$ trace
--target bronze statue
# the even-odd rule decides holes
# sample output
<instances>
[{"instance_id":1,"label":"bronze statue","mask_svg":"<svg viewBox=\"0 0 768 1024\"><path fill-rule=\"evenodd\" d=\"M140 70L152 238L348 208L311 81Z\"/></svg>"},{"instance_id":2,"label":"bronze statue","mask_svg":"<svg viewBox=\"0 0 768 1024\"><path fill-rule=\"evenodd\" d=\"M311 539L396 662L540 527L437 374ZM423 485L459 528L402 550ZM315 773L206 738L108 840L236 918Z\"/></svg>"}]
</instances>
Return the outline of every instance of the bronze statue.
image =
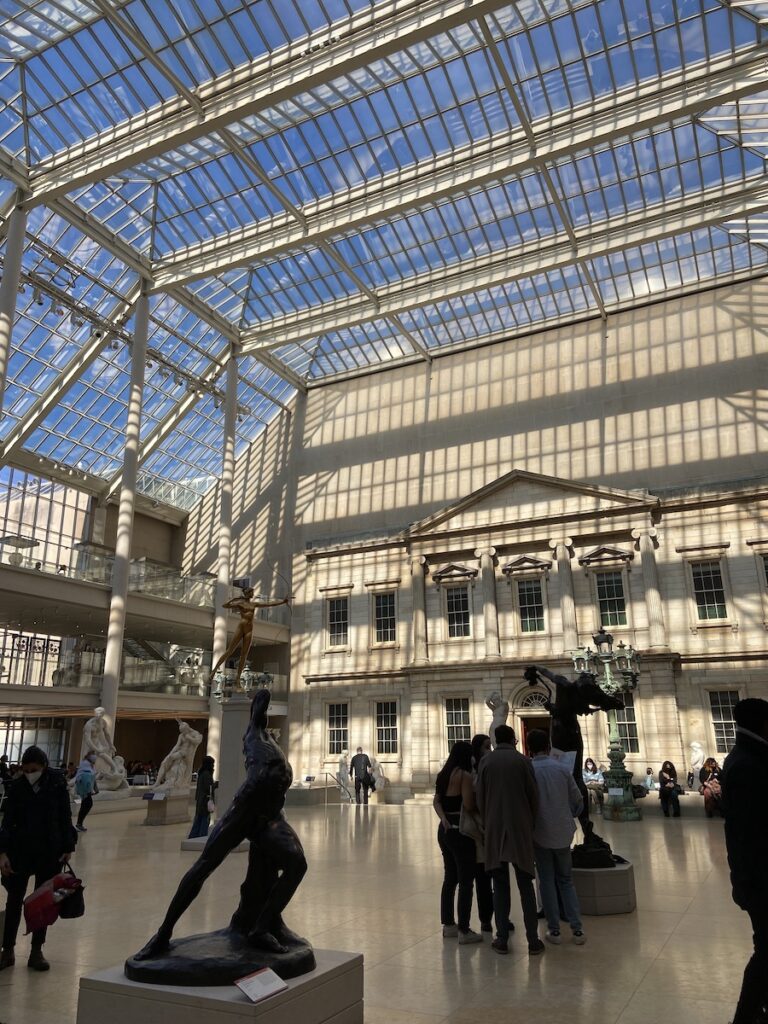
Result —
<instances>
[{"instance_id":1,"label":"bronze statue","mask_svg":"<svg viewBox=\"0 0 768 1024\"><path fill-rule=\"evenodd\" d=\"M280 600L261 602L252 600L254 589L250 587L244 589L241 597L232 599L224 603L223 608L239 611L240 621L230 644L211 671L211 677L215 676L218 669L240 649L240 656L236 679L236 684L240 689L240 680L245 667L252 643L253 624L255 612L258 608L272 607L288 604L290 599L287 597Z\"/></svg>"},{"instance_id":2,"label":"bronze statue","mask_svg":"<svg viewBox=\"0 0 768 1024\"><path fill-rule=\"evenodd\" d=\"M162 984L208 985L229 983L262 967L270 967L284 979L313 971L315 962L311 944L287 928L281 916L306 873L306 862L300 840L283 815L285 795L292 782L292 768L267 730L267 710L270 700L270 691L260 689L252 700L250 722L244 737L246 777L222 818L215 825L198 860L183 877L155 936L125 964L126 975L131 979ZM213 933L172 941L174 926L200 892L205 881L245 839L250 841L247 875L241 887L240 903L227 928Z\"/></svg>"}]
</instances>

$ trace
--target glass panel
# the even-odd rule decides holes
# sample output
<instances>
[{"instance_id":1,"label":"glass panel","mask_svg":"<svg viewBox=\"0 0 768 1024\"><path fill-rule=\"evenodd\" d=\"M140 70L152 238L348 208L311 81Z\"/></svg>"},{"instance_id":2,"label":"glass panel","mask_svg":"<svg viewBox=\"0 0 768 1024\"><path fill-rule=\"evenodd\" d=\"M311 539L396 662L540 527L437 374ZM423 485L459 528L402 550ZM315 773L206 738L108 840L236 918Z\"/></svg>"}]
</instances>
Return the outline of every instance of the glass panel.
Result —
<instances>
[{"instance_id":1,"label":"glass panel","mask_svg":"<svg viewBox=\"0 0 768 1024\"><path fill-rule=\"evenodd\" d=\"M467 586L453 586L446 589L446 603L448 623L448 634L450 638L469 637L471 632L470 625L469 595Z\"/></svg>"},{"instance_id":2,"label":"glass panel","mask_svg":"<svg viewBox=\"0 0 768 1024\"><path fill-rule=\"evenodd\" d=\"M394 643L396 638L395 592L374 593L375 643Z\"/></svg>"},{"instance_id":3,"label":"glass panel","mask_svg":"<svg viewBox=\"0 0 768 1024\"><path fill-rule=\"evenodd\" d=\"M328 752L332 755L337 755L348 749L349 744L348 735L348 705L344 703L328 704Z\"/></svg>"},{"instance_id":4,"label":"glass panel","mask_svg":"<svg viewBox=\"0 0 768 1024\"><path fill-rule=\"evenodd\" d=\"M537 579L519 579L517 583L518 598L522 633L544 631L544 610L541 580Z\"/></svg>"},{"instance_id":5,"label":"glass panel","mask_svg":"<svg viewBox=\"0 0 768 1024\"><path fill-rule=\"evenodd\" d=\"M694 593L699 620L727 619L727 612L721 570L719 561L702 561L691 564Z\"/></svg>"},{"instance_id":6,"label":"glass panel","mask_svg":"<svg viewBox=\"0 0 768 1024\"><path fill-rule=\"evenodd\" d=\"M448 751L456 741L471 741L471 734L468 698L446 698L445 702Z\"/></svg>"},{"instance_id":7,"label":"glass panel","mask_svg":"<svg viewBox=\"0 0 768 1024\"><path fill-rule=\"evenodd\" d=\"M624 708L616 712L618 732L621 743L625 753L639 753L640 751L633 692L626 692L622 694L624 702Z\"/></svg>"},{"instance_id":8,"label":"glass panel","mask_svg":"<svg viewBox=\"0 0 768 1024\"><path fill-rule=\"evenodd\" d=\"M396 754L398 750L397 705L396 701L376 702L376 718L377 754Z\"/></svg>"},{"instance_id":9,"label":"glass panel","mask_svg":"<svg viewBox=\"0 0 768 1024\"><path fill-rule=\"evenodd\" d=\"M714 730L716 741L716 749L718 753L729 753L735 744L736 734L736 723L734 717L734 709L740 698L737 691L710 691L709 696Z\"/></svg>"},{"instance_id":10,"label":"glass panel","mask_svg":"<svg viewBox=\"0 0 768 1024\"><path fill-rule=\"evenodd\" d=\"M329 646L348 646L348 606L349 602L347 597L328 599L328 614Z\"/></svg>"},{"instance_id":11,"label":"glass panel","mask_svg":"<svg viewBox=\"0 0 768 1024\"><path fill-rule=\"evenodd\" d=\"M627 625L626 603L624 592L623 579L621 571L612 571L610 572L597 572L596 577L596 586L601 626L605 627Z\"/></svg>"}]
</instances>

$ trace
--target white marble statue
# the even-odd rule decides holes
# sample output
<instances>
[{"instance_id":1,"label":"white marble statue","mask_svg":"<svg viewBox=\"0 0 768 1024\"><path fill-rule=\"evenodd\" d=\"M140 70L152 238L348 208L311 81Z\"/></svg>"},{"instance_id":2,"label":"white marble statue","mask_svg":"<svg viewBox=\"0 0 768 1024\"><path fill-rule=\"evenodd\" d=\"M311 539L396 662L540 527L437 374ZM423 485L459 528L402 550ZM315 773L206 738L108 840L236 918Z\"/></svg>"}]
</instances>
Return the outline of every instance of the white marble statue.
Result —
<instances>
[{"instance_id":1,"label":"white marble statue","mask_svg":"<svg viewBox=\"0 0 768 1024\"><path fill-rule=\"evenodd\" d=\"M389 782L385 775L381 764L375 757L371 757L371 772L374 782L376 791L381 792Z\"/></svg>"},{"instance_id":2,"label":"white marble statue","mask_svg":"<svg viewBox=\"0 0 768 1024\"><path fill-rule=\"evenodd\" d=\"M489 735L492 743L495 747L495 731L498 725L506 725L510 709L508 702L504 699L499 691L494 691L486 700L486 706L491 710L493 715L491 724L489 728Z\"/></svg>"},{"instance_id":3,"label":"white marble statue","mask_svg":"<svg viewBox=\"0 0 768 1024\"><path fill-rule=\"evenodd\" d=\"M167 792L188 787L191 781L194 755L203 738L202 734L193 729L189 724L181 720L177 720L179 727L179 736L173 748L161 763L155 783L152 788L154 792Z\"/></svg>"},{"instance_id":4,"label":"white marble statue","mask_svg":"<svg viewBox=\"0 0 768 1024\"><path fill-rule=\"evenodd\" d=\"M338 773L337 777L340 789L352 800L352 793L349 782L349 751L345 749L340 754L338 762Z\"/></svg>"},{"instance_id":5,"label":"white marble statue","mask_svg":"<svg viewBox=\"0 0 768 1024\"><path fill-rule=\"evenodd\" d=\"M699 773L703 766L705 759L703 745L698 741L694 741L690 744L691 754L691 768L694 774L696 780L698 780Z\"/></svg>"},{"instance_id":6,"label":"white marble statue","mask_svg":"<svg viewBox=\"0 0 768 1024\"><path fill-rule=\"evenodd\" d=\"M127 788L128 784L123 759L118 756L110 735L104 707L97 707L92 718L88 719L84 727L81 751L81 761L91 750L97 754L95 765L97 785L101 791L112 791Z\"/></svg>"}]
</instances>

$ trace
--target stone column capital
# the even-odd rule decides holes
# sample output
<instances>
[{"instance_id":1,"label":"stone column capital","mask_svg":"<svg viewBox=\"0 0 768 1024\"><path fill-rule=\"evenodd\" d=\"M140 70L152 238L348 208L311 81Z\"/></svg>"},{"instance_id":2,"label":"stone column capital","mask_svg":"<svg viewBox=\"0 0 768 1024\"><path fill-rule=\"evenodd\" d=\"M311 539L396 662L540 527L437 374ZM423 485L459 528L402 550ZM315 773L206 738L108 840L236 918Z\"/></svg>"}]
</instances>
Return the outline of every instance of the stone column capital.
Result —
<instances>
[{"instance_id":1,"label":"stone column capital","mask_svg":"<svg viewBox=\"0 0 768 1024\"><path fill-rule=\"evenodd\" d=\"M572 557L573 539L567 536L562 538L553 538L548 541L548 548L556 552L559 547L563 547L569 553L569 557Z\"/></svg>"},{"instance_id":2,"label":"stone column capital","mask_svg":"<svg viewBox=\"0 0 768 1024\"><path fill-rule=\"evenodd\" d=\"M410 560L412 569L418 567L425 567L427 563L427 559L426 556L410 553Z\"/></svg>"},{"instance_id":3,"label":"stone column capital","mask_svg":"<svg viewBox=\"0 0 768 1024\"><path fill-rule=\"evenodd\" d=\"M643 537L646 536L652 541L654 548L658 547L658 531L652 527L644 527L642 528L636 528L631 531L631 536L637 543L638 547Z\"/></svg>"},{"instance_id":4,"label":"stone column capital","mask_svg":"<svg viewBox=\"0 0 768 1024\"><path fill-rule=\"evenodd\" d=\"M476 558L481 559L484 557L488 557L492 559L496 556L496 548L492 546L487 546L475 550L474 554Z\"/></svg>"}]
</instances>

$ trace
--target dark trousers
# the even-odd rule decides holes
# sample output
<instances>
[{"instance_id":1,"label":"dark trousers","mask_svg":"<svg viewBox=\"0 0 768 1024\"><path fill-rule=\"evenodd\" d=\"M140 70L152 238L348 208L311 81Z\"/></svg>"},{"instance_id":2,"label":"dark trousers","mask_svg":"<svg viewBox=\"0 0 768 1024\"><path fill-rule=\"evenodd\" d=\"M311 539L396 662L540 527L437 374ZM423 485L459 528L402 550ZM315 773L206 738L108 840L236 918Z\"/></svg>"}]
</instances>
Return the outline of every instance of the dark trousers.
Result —
<instances>
[{"instance_id":1,"label":"dark trousers","mask_svg":"<svg viewBox=\"0 0 768 1024\"><path fill-rule=\"evenodd\" d=\"M210 821L210 814L206 811L195 815L188 838L196 838L208 836Z\"/></svg>"},{"instance_id":2,"label":"dark trousers","mask_svg":"<svg viewBox=\"0 0 768 1024\"><path fill-rule=\"evenodd\" d=\"M363 802L367 805L369 798L369 784L362 779L355 777L355 787L356 801L359 805L361 802L361 789L362 787L364 797Z\"/></svg>"},{"instance_id":3,"label":"dark trousers","mask_svg":"<svg viewBox=\"0 0 768 1024\"><path fill-rule=\"evenodd\" d=\"M475 888L478 910L478 914L482 925L491 925L493 921L493 899L491 879L482 862L475 862Z\"/></svg>"},{"instance_id":4,"label":"dark trousers","mask_svg":"<svg viewBox=\"0 0 768 1024\"><path fill-rule=\"evenodd\" d=\"M93 798L91 794L82 799L78 815L77 822L78 826L82 826L87 816L90 812L93 806Z\"/></svg>"},{"instance_id":5,"label":"dark trousers","mask_svg":"<svg viewBox=\"0 0 768 1024\"><path fill-rule=\"evenodd\" d=\"M438 843L443 857L444 867L444 877L441 893L441 924L446 925L458 923L459 931L464 932L469 931L476 860L476 849L474 840L464 835L456 828L444 829L442 823L438 828ZM457 886L458 892L457 922L454 916Z\"/></svg>"},{"instance_id":6,"label":"dark trousers","mask_svg":"<svg viewBox=\"0 0 768 1024\"><path fill-rule=\"evenodd\" d=\"M11 874L2 878L2 884L7 893L5 920L2 945L2 949L12 949L15 945L23 910L23 902L32 874L26 874L17 870ZM45 865L34 873L34 888L38 887L58 873L62 866L55 860ZM40 948L45 943L47 929L43 928L32 932L32 948Z\"/></svg>"},{"instance_id":7,"label":"dark trousers","mask_svg":"<svg viewBox=\"0 0 768 1024\"><path fill-rule=\"evenodd\" d=\"M768 958L768 906L747 907L753 929L754 953L745 968L740 996L732 1024L766 1024L768 1020Z\"/></svg>"},{"instance_id":8,"label":"dark trousers","mask_svg":"<svg viewBox=\"0 0 768 1024\"><path fill-rule=\"evenodd\" d=\"M669 816L671 807L673 816L680 816L680 808L679 797L675 789L668 789L662 788L660 791L660 799L662 810L664 816Z\"/></svg>"},{"instance_id":9,"label":"dark trousers","mask_svg":"<svg viewBox=\"0 0 768 1024\"><path fill-rule=\"evenodd\" d=\"M503 863L499 868L493 869L490 873L492 881L494 914L497 936L502 942L508 941L511 900L509 869L508 863ZM534 882L534 876L530 875L513 865L522 908L527 940L530 944L538 939L538 918Z\"/></svg>"}]
</instances>

